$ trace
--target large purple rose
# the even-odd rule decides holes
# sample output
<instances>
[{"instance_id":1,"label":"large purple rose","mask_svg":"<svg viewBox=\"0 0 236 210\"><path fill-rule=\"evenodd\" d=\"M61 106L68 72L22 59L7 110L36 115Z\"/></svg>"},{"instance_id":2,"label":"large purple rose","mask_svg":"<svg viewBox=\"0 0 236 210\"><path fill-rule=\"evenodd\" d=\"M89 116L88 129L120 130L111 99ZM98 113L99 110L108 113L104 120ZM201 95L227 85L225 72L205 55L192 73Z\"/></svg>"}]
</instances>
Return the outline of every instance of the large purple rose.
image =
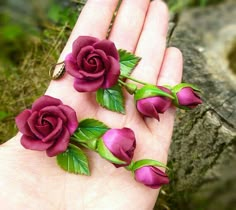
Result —
<instances>
[{"instance_id":1,"label":"large purple rose","mask_svg":"<svg viewBox=\"0 0 236 210\"><path fill-rule=\"evenodd\" d=\"M159 119L159 115L160 113L164 113L171 105L172 101L170 98L164 96L160 96L156 95L158 96L154 96L142 98L136 101L136 106L138 111L143 115L147 117L152 117L157 119L158 121ZM158 86L159 89L169 94L171 93L170 90L164 87Z\"/></svg>"},{"instance_id":2,"label":"large purple rose","mask_svg":"<svg viewBox=\"0 0 236 210\"><path fill-rule=\"evenodd\" d=\"M154 189L156 189L160 187L165 184L168 184L169 182L168 176L162 171L159 169L153 166L144 166L134 171L136 181L137 181L144 184L145 185Z\"/></svg>"},{"instance_id":3,"label":"large purple rose","mask_svg":"<svg viewBox=\"0 0 236 210\"><path fill-rule=\"evenodd\" d=\"M126 166L130 164L134 154L134 151L136 147L136 141L134 133L131 129L127 128L123 128L121 129L111 129L106 132L102 137L102 140L107 148L114 156L120 160L126 162L123 164L115 164L116 167Z\"/></svg>"},{"instance_id":4,"label":"large purple rose","mask_svg":"<svg viewBox=\"0 0 236 210\"><path fill-rule=\"evenodd\" d=\"M22 134L21 140L21 144L27 149L42 151L46 150L46 152L49 157L58 155L60 153L64 152L67 148L69 143L70 137L74 132L78 126L78 122L75 111L67 105L63 105L61 101L58 99L45 95L36 100L33 104L31 109L26 109L16 117L16 123L19 130Z\"/></svg>"},{"instance_id":5,"label":"large purple rose","mask_svg":"<svg viewBox=\"0 0 236 210\"><path fill-rule=\"evenodd\" d=\"M120 74L119 55L114 43L108 40L100 40L94 37L86 36L79 36L74 42L72 48L72 53L66 56L65 63L65 67L67 72L75 78L74 83L74 87L77 91L82 92L88 92L95 91L100 88L109 88L116 84Z\"/></svg>"}]
</instances>

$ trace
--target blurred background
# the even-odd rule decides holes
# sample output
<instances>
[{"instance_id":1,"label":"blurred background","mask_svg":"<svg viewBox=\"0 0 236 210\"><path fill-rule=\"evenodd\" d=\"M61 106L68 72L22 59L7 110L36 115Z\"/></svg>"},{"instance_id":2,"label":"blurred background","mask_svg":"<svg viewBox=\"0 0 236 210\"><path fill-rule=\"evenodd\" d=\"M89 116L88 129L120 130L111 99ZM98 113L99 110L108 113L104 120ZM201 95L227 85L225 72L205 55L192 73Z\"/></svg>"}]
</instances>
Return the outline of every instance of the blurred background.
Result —
<instances>
[{"instance_id":1,"label":"blurred background","mask_svg":"<svg viewBox=\"0 0 236 210\"><path fill-rule=\"evenodd\" d=\"M34 100L43 94L50 81L48 71L51 66L56 63L57 59L67 40L80 11L86 2L86 0L43 0L39 1L23 0L0 0L0 144L12 137L16 132L16 128L14 122L14 117L22 110L30 106ZM232 188L230 192L231 199L226 198L222 198L223 205L212 205L214 202L214 195L209 190L210 198L208 195L204 197L201 193L211 189L206 189L198 193L197 200L195 194L198 188L197 186L201 187L204 182L208 183L205 178L199 185L198 181L191 189L191 179L189 185L178 185L178 179L183 178L179 175L180 171L175 164L176 158L174 154L176 148L173 147L169 165L173 167L177 175L173 175L173 184L162 189L160 197L157 202L156 209L201 210L209 209L220 210L232 210L236 209L236 200L232 193L236 193ZM166 0L171 12L170 28L169 35L169 43L181 48L181 45L176 44L175 39L178 34L171 41L171 37L176 28L178 29L178 22L180 17L194 13L196 20L203 11L221 10L229 2L235 2L224 0ZM236 69L236 50L229 51L227 58L234 62L229 63L231 69ZM204 47L197 44L197 49L200 54L204 51ZM217 189L224 195L224 188L219 185ZM215 16L213 20L220 21L221 16ZM199 24L191 27L197 29L201 26L201 21ZM201 172L199 172L199 177L193 177L200 180ZM190 62L190 66L199 65ZM190 24L182 21L184 26ZM181 112L177 119L181 119ZM235 137L232 133L234 142L235 146ZM178 135L173 137L178 140ZM175 189L175 186L179 186L179 189ZM236 33L234 39L236 44ZM206 34L209 34L206 27ZM188 55L188 51L184 52ZM226 186L224 182L222 186Z\"/></svg>"}]
</instances>

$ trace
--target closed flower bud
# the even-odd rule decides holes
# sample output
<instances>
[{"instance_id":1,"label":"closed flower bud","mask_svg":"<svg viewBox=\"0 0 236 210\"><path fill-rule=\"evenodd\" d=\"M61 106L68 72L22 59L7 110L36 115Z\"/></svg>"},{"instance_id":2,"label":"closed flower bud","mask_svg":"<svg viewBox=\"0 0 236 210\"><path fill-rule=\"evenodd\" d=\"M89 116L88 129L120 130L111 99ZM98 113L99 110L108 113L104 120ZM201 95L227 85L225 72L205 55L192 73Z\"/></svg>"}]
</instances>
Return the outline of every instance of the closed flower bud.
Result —
<instances>
[{"instance_id":1,"label":"closed flower bud","mask_svg":"<svg viewBox=\"0 0 236 210\"><path fill-rule=\"evenodd\" d=\"M176 86L172 89L173 95L175 96L175 100L174 101L177 106L181 108L194 108L198 105L202 103L200 96L196 93L200 91L195 87L189 84L183 83Z\"/></svg>"},{"instance_id":2,"label":"closed flower bud","mask_svg":"<svg viewBox=\"0 0 236 210\"><path fill-rule=\"evenodd\" d=\"M148 92L149 94L150 89L146 88L143 92L143 96L136 100L136 106L138 111L143 115L147 117L153 117L159 120L159 113L164 113L171 105L172 101L169 94L171 93L170 90L164 87L158 86L159 87L152 86L152 88L154 91L154 92L150 92L151 93L149 96ZM140 89L141 91L143 90L141 89Z\"/></svg>"},{"instance_id":3,"label":"closed flower bud","mask_svg":"<svg viewBox=\"0 0 236 210\"><path fill-rule=\"evenodd\" d=\"M129 165L130 164L134 154L134 151L136 147L136 141L134 133L131 129L127 128L123 128L121 129L111 129L106 132L102 137L98 145L98 152L102 157L115 164L116 167L125 166ZM109 152L108 154L106 151L107 149Z\"/></svg>"},{"instance_id":4,"label":"closed flower bud","mask_svg":"<svg viewBox=\"0 0 236 210\"><path fill-rule=\"evenodd\" d=\"M167 184L169 183L169 179L167 175L164 172L157 168L153 166L144 166L140 168L139 168L134 172L136 181L137 181L145 185L154 189L156 189L160 187L165 184Z\"/></svg>"}]
</instances>

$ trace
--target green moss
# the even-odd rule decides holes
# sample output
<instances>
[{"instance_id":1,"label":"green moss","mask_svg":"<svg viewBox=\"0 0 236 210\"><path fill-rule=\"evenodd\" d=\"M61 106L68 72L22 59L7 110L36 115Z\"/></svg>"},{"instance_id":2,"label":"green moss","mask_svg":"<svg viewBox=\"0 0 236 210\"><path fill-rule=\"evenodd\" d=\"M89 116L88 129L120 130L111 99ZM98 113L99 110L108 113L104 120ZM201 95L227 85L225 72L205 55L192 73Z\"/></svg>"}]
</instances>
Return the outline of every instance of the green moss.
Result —
<instances>
[{"instance_id":1,"label":"green moss","mask_svg":"<svg viewBox=\"0 0 236 210\"><path fill-rule=\"evenodd\" d=\"M27 30L24 29L25 25L21 22L14 22L11 13L11 8L9 5L5 5L7 13L2 15L6 18L2 19L1 18L3 26L1 32L2 34L0 42L1 51L0 56L0 89L1 95L0 102L0 144L12 137L17 131L14 120L15 116L25 109L30 107L33 101L44 93L50 81L48 74L50 67L57 62L58 57L64 46L68 38L74 23L78 14L78 10L84 5L82 4L72 3L74 9L71 9L72 5L68 5L66 7L56 4L56 11L54 11L54 19L46 16L48 8L45 8L43 16L45 16L44 20L38 25L38 33L32 32L33 30L29 27L35 27L35 20L33 26L29 24L27 26ZM63 10L65 11L64 16L58 19L56 13ZM51 3L50 8L51 12L53 12L53 5L56 3ZM39 14L36 14L32 19L39 19Z\"/></svg>"}]
</instances>

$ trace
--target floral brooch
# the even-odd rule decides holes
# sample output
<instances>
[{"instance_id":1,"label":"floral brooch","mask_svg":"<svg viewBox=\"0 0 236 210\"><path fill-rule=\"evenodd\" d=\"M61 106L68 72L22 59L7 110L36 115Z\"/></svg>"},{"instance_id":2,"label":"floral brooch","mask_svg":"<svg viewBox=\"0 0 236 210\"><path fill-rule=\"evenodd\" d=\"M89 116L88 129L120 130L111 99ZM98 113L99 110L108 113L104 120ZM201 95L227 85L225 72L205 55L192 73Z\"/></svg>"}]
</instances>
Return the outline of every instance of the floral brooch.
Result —
<instances>
[{"instance_id":1,"label":"floral brooch","mask_svg":"<svg viewBox=\"0 0 236 210\"><path fill-rule=\"evenodd\" d=\"M90 175L89 163L83 148L86 148L98 153L101 157L112 163L116 167L123 167L132 172L136 181L155 189L169 182L168 176L159 167L167 168L165 165L158 161L150 159L144 159L133 162L133 158L136 146L136 139L134 131L129 128L110 128L102 122L91 118L85 119L78 121L75 110L68 106L63 104L61 100L45 95L34 101L31 109L27 109L20 113L16 118L16 124L19 130L22 134L21 141L22 146L28 149L40 151L46 151L47 156L51 157L56 156L58 165L66 171L77 174ZM151 117L159 120L159 115L163 113L172 105L182 109L191 109L202 103L199 93L199 89L193 85L185 83L181 83L172 87L168 85L164 86L157 86L140 81L130 76L133 69L139 64L140 58L124 50L117 50L113 42L106 40L100 40L94 37L86 36L80 36L74 41L71 53L66 56L63 67L56 79L63 75L64 70L69 74L74 77L74 88L80 92L96 92L96 100L98 104L107 109L118 113L125 114L125 100L123 94L124 89L134 97L134 102L139 113L145 117ZM132 82L126 82L127 79Z\"/></svg>"}]
</instances>

